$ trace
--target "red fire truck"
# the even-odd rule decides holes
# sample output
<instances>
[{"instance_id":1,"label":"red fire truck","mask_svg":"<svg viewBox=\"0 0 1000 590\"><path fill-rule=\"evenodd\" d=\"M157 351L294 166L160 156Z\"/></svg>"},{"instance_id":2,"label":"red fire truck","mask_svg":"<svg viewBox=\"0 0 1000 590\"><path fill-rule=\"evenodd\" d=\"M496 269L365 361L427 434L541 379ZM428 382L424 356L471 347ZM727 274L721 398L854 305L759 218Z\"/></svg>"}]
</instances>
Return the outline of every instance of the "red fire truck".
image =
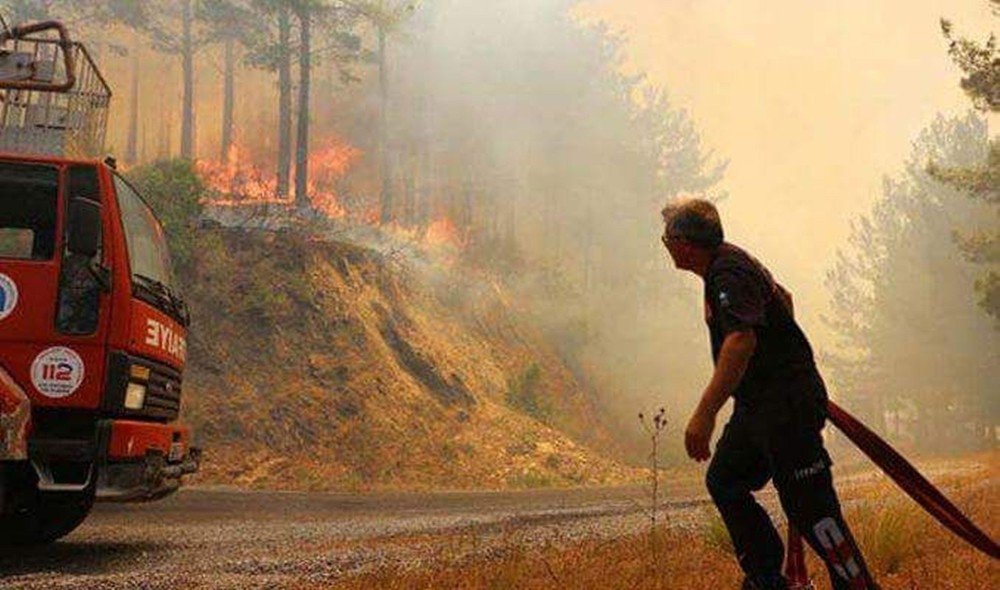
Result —
<instances>
[{"instance_id":1,"label":"red fire truck","mask_svg":"<svg viewBox=\"0 0 1000 590\"><path fill-rule=\"evenodd\" d=\"M182 476L197 471L199 452L190 446L190 430L178 423L189 311L177 291L163 228L140 194L116 171L113 161L101 159L111 92L83 46L72 42L60 22L47 22L20 26L0 32L0 544L51 543L80 525L96 501L141 501L161 498L178 489Z\"/></svg>"}]
</instances>

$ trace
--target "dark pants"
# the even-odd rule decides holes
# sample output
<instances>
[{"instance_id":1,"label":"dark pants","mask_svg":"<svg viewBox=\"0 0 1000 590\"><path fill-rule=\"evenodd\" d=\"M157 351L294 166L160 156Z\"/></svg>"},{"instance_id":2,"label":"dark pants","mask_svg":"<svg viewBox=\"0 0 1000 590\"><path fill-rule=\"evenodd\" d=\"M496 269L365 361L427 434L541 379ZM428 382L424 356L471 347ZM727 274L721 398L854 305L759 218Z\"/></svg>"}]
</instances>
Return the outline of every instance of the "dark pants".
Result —
<instances>
[{"instance_id":1,"label":"dark pants","mask_svg":"<svg viewBox=\"0 0 1000 590\"><path fill-rule=\"evenodd\" d=\"M791 390L800 392L755 408L738 403L718 443L707 473L707 487L728 529L741 567L749 578L760 588L784 588L781 572L784 555L783 543L767 514L754 498L752 492L760 490L769 480L773 480L783 509L790 523L796 527L826 564L834 590L871 590L876 588L842 515L829 468L831 464L820 434L824 421L821 403L806 389L796 387Z\"/></svg>"}]
</instances>

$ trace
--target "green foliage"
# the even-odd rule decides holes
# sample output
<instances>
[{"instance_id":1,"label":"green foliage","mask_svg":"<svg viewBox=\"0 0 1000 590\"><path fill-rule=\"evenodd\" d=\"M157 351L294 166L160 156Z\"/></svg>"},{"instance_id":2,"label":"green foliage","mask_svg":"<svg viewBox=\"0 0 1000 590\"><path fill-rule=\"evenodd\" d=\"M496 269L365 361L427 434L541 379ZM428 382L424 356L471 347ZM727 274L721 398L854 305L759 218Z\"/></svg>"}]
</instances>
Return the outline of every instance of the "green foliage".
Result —
<instances>
[{"instance_id":1,"label":"green foliage","mask_svg":"<svg viewBox=\"0 0 1000 590\"><path fill-rule=\"evenodd\" d=\"M906 500L888 500L862 510L854 510L848 517L860 545L864 547L867 561L878 575L888 575L898 573L904 563L919 556L921 551L921 544L917 541L926 535L927 517L916 505Z\"/></svg>"},{"instance_id":2,"label":"green foliage","mask_svg":"<svg viewBox=\"0 0 1000 590\"><path fill-rule=\"evenodd\" d=\"M321 58L334 62L339 66L357 60L361 42L351 27L353 11L345 11L341 5L310 0L198 0L196 16L212 37L220 39L228 38L238 41L246 51L244 61L248 66L271 72L277 72L282 61L295 50L290 40L284 43L280 28L291 25L281 23L292 14L300 15L308 14L311 22L323 30L327 41L321 50L314 51L313 59Z\"/></svg>"},{"instance_id":3,"label":"green foliage","mask_svg":"<svg viewBox=\"0 0 1000 590\"><path fill-rule=\"evenodd\" d=\"M407 0L361 0L354 2L355 9L365 18L369 20L377 27L390 34L396 31L417 8L418 2Z\"/></svg>"},{"instance_id":4,"label":"green foliage","mask_svg":"<svg viewBox=\"0 0 1000 590\"><path fill-rule=\"evenodd\" d=\"M702 537L706 545L710 547L721 554L729 556L733 554L733 547L730 535L726 526L717 510L713 507L704 508L704 522L702 530Z\"/></svg>"},{"instance_id":5,"label":"green foliage","mask_svg":"<svg viewBox=\"0 0 1000 590\"><path fill-rule=\"evenodd\" d=\"M991 266L977 279L975 287L981 307L995 319L1000 327L1000 277L995 266L1000 262L1000 192L1000 142L993 140L985 163L962 167L945 167L932 160L928 166L928 172L932 177L961 191L973 198L982 200L993 205L993 223L987 229L970 232L958 231L954 235L960 247L970 261ZM950 21L941 19L942 32L949 43L949 54L966 75L961 81L962 87L979 110L1000 112L1000 55L997 51L996 36L992 35L982 44L963 38L954 38ZM1000 15L1000 0L990 0L995 14Z\"/></svg>"},{"instance_id":6,"label":"green foliage","mask_svg":"<svg viewBox=\"0 0 1000 590\"><path fill-rule=\"evenodd\" d=\"M540 366L536 363L531 363L519 374L508 380L508 390L506 394L506 401L508 406L532 417L544 423L548 422L552 415L552 408L540 387L540 383L542 375Z\"/></svg>"},{"instance_id":7,"label":"green foliage","mask_svg":"<svg viewBox=\"0 0 1000 590\"><path fill-rule=\"evenodd\" d=\"M207 189L190 161L178 159L157 162L131 170L127 175L129 179L156 213L164 227L172 253L175 266L181 273L188 270L191 264L198 241L196 225L202 212L202 201L205 197Z\"/></svg>"},{"instance_id":8,"label":"green foliage","mask_svg":"<svg viewBox=\"0 0 1000 590\"><path fill-rule=\"evenodd\" d=\"M965 75L961 82L961 86L969 96L978 109L986 111L1000 111L1000 55L997 51L996 37L992 34L983 44L964 38L955 38L952 33L952 23L942 18L940 27L945 37L949 42L949 53L955 63L961 68ZM996 11L1000 5L1000 0L991 0Z\"/></svg>"},{"instance_id":9,"label":"green foliage","mask_svg":"<svg viewBox=\"0 0 1000 590\"><path fill-rule=\"evenodd\" d=\"M232 39L242 42L251 40L255 34L260 34L263 21L255 11L261 3L252 1L248 2L237 0L198 0L195 9L195 15L213 35L217 36L221 39Z\"/></svg>"},{"instance_id":10,"label":"green foliage","mask_svg":"<svg viewBox=\"0 0 1000 590\"><path fill-rule=\"evenodd\" d=\"M128 26L136 26L148 19L148 13L144 2L136 2L132 0L91 0L87 2L76 0L0 0L0 12L11 26L25 22L55 19L61 20L71 25L79 22L91 24L106 25L118 21Z\"/></svg>"},{"instance_id":11,"label":"green foliage","mask_svg":"<svg viewBox=\"0 0 1000 590\"><path fill-rule=\"evenodd\" d=\"M144 5L149 17L140 20L136 28L147 36L156 50L169 55L181 55L192 52L195 48L207 45L212 39L211 33L197 19L195 0L147 0L138 4ZM184 35L185 21L192 29L189 37Z\"/></svg>"},{"instance_id":12,"label":"green foliage","mask_svg":"<svg viewBox=\"0 0 1000 590\"><path fill-rule=\"evenodd\" d=\"M529 469L519 474L512 476L507 479L507 483L510 487L524 489L530 489L549 488L556 487L561 481L557 478L534 469Z\"/></svg>"},{"instance_id":13,"label":"green foliage","mask_svg":"<svg viewBox=\"0 0 1000 590\"><path fill-rule=\"evenodd\" d=\"M987 158L983 163L965 167L944 167L935 162L931 162L928 166L928 173L935 178L967 194L971 197L985 201L992 204L1000 204L1000 141L992 140Z\"/></svg>"}]
</instances>

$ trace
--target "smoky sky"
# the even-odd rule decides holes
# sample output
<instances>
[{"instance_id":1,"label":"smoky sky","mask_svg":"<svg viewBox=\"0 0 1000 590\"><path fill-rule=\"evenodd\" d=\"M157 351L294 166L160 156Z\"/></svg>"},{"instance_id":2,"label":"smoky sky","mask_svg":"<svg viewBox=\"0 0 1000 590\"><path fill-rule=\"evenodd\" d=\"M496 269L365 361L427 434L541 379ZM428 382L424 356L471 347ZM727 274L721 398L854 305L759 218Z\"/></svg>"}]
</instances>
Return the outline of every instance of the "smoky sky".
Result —
<instances>
[{"instance_id":1,"label":"smoky sky","mask_svg":"<svg viewBox=\"0 0 1000 590\"><path fill-rule=\"evenodd\" d=\"M641 0L589 0L578 11L584 20L603 20L628 37L628 70L647 73L652 83L665 85L679 104L689 108L706 142L731 160L723 185L731 195L720 210L732 239L755 251L799 297L802 323L820 346L832 340L820 318L828 302L822 275L848 236L850 220L866 212L880 195L882 176L898 172L920 130L939 112L957 116L971 107L958 85L961 74L947 54L947 44L940 32L939 18L950 18L958 33L983 41L997 22L983 0L929 1L880 0L821 3L787 0L711 0L689 1Z\"/></svg>"}]
</instances>

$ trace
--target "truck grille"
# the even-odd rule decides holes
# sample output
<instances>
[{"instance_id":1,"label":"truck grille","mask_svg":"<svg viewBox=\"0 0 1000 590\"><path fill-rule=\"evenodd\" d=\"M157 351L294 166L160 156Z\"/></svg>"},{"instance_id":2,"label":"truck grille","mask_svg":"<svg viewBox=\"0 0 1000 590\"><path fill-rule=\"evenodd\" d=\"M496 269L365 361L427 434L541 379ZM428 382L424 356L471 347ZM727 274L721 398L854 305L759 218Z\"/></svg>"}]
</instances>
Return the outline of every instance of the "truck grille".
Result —
<instances>
[{"instance_id":1,"label":"truck grille","mask_svg":"<svg viewBox=\"0 0 1000 590\"><path fill-rule=\"evenodd\" d=\"M108 367L108 378L105 398L103 406L104 412L112 417L149 419L157 421L170 422L178 417L180 409L182 382L180 372L168 366L141 358L132 356L116 351L110 357ZM127 409L124 404L125 395L130 379L134 382L146 385L145 402L140 410ZM143 366L149 369L149 376L147 380L138 380L130 377L130 367L135 365Z\"/></svg>"},{"instance_id":2,"label":"truck grille","mask_svg":"<svg viewBox=\"0 0 1000 590\"><path fill-rule=\"evenodd\" d=\"M178 375L170 375L165 372L161 372L154 369L151 373L147 386L147 390L143 412L150 417L164 418L168 420L176 419L180 411L181 381Z\"/></svg>"}]
</instances>

